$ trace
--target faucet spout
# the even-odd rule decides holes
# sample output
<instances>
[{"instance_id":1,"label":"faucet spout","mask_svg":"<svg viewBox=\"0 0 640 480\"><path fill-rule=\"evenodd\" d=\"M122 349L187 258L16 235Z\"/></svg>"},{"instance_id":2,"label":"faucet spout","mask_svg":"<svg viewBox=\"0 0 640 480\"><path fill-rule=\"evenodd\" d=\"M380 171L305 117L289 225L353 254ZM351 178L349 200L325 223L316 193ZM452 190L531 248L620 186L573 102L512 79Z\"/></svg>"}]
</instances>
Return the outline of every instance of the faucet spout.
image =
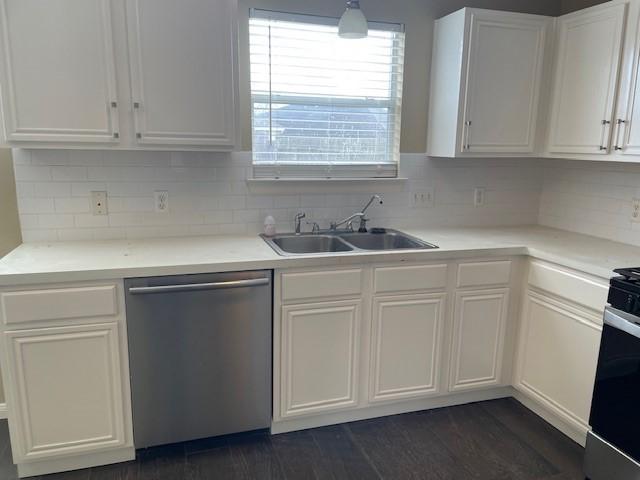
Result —
<instances>
[{"instance_id":1,"label":"faucet spout","mask_svg":"<svg viewBox=\"0 0 640 480\"><path fill-rule=\"evenodd\" d=\"M374 200L378 200L380 205L384 204L382 199L379 195L375 194L376 195L373 195L369 201L362 210L361 213L364 213L371 205L374 201Z\"/></svg>"},{"instance_id":2,"label":"faucet spout","mask_svg":"<svg viewBox=\"0 0 640 480\"><path fill-rule=\"evenodd\" d=\"M369 219L365 218L365 212L371 205L375 200L378 200L379 204L383 204L382 196L375 194L371 198L361 211L353 214L342 220L337 222L332 222L330 225L330 230L336 230L340 225L346 224L348 229L353 230L352 223L354 219L359 218L360 224L358 231L363 233L367 231L366 228L366 223Z\"/></svg>"}]
</instances>

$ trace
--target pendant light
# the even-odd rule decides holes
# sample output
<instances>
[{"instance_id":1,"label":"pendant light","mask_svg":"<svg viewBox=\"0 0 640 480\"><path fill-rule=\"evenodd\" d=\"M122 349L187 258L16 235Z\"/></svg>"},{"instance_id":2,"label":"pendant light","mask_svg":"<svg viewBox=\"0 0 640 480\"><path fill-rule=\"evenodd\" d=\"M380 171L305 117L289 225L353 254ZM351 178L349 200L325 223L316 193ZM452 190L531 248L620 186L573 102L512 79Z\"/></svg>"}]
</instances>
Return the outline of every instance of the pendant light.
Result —
<instances>
[{"instance_id":1,"label":"pendant light","mask_svg":"<svg viewBox=\"0 0 640 480\"><path fill-rule=\"evenodd\" d=\"M356 39L366 38L368 34L368 25L365 17L360 8L359 0L348 0L346 9L339 22L339 35L341 38Z\"/></svg>"}]
</instances>

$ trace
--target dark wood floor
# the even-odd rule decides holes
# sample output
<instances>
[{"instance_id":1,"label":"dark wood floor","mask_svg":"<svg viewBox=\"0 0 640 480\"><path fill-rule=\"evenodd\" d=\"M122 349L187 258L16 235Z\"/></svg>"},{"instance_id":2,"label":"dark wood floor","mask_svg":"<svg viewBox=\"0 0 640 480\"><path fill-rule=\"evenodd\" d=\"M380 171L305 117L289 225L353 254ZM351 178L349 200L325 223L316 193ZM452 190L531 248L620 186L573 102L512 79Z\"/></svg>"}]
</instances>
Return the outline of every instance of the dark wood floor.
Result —
<instances>
[{"instance_id":1,"label":"dark wood floor","mask_svg":"<svg viewBox=\"0 0 640 480\"><path fill-rule=\"evenodd\" d=\"M557 480L584 479L581 469L583 449L513 399L499 400L388 417L273 436L260 432L197 441L139 451L137 461L41 477L45 480L152 480L293 479L311 480L316 479L514 479ZM16 479L16 472L11 462L6 420L0 423L0 480Z\"/></svg>"}]
</instances>

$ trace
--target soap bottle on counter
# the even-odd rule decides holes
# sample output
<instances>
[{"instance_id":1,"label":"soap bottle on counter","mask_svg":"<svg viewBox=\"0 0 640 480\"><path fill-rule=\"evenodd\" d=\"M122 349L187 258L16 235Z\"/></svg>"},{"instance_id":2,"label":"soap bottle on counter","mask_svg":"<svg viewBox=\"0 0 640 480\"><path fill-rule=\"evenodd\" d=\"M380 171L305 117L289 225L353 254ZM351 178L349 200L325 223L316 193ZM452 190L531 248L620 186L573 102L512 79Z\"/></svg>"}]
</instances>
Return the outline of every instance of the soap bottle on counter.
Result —
<instances>
[{"instance_id":1,"label":"soap bottle on counter","mask_svg":"<svg viewBox=\"0 0 640 480\"><path fill-rule=\"evenodd\" d=\"M276 235L276 230L275 219L271 216L267 216L264 221L264 235L268 237L272 237Z\"/></svg>"}]
</instances>

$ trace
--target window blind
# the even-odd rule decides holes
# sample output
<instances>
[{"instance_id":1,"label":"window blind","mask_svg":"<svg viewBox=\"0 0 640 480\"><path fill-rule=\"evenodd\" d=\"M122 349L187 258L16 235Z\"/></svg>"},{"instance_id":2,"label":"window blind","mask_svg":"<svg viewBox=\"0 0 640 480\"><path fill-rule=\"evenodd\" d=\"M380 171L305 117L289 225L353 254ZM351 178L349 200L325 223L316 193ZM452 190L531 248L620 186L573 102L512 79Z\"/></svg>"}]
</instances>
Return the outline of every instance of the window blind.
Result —
<instances>
[{"instance_id":1,"label":"window blind","mask_svg":"<svg viewBox=\"0 0 640 480\"><path fill-rule=\"evenodd\" d=\"M253 9L249 21L254 177L393 177L397 175L399 152L404 53L404 27L396 24L369 23L369 36L364 39L342 39L338 36L337 19L266 11Z\"/></svg>"}]
</instances>

